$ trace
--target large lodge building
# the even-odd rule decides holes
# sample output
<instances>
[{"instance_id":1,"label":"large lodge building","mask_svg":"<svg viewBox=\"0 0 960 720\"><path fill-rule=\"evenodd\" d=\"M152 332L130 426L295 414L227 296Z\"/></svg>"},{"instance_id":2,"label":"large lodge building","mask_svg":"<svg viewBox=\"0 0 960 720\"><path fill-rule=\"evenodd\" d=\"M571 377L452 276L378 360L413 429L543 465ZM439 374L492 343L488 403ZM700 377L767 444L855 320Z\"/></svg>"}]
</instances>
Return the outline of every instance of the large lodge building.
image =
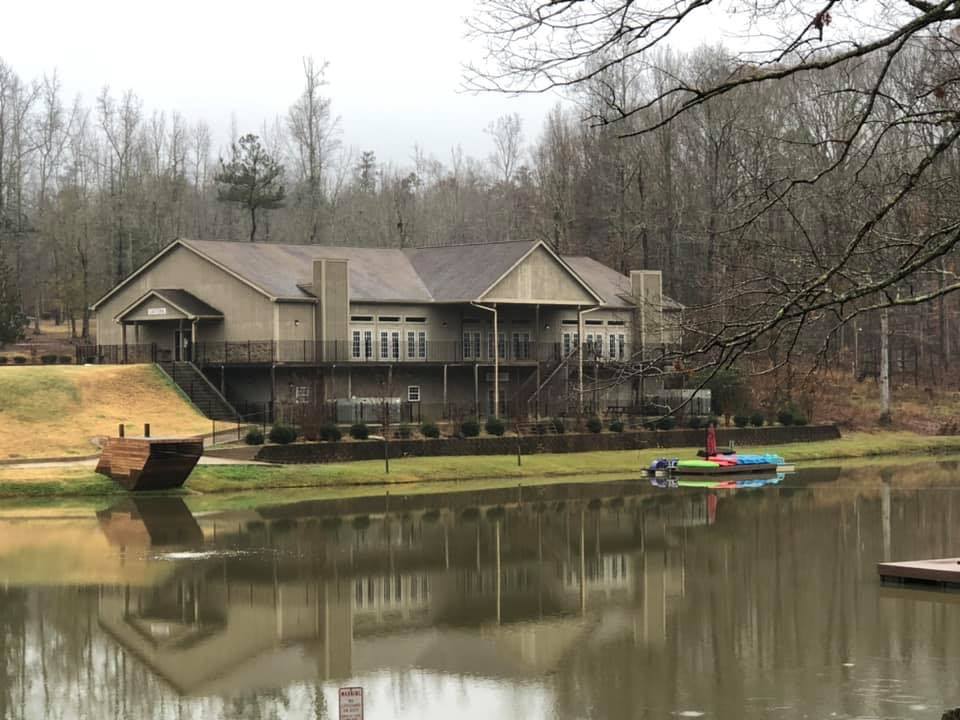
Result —
<instances>
[{"instance_id":1,"label":"large lodge building","mask_svg":"<svg viewBox=\"0 0 960 720\"><path fill-rule=\"evenodd\" d=\"M663 295L659 271L637 270L626 276L588 257L560 257L544 243L524 241L425 248L395 249L181 240L167 246L94 304L98 344L117 346L125 359L154 360L167 369L192 363L235 407L359 399L390 398L415 410L410 419L492 414L556 414L589 405L595 412L636 403L636 381L597 383L599 376L622 376L644 349L653 350L678 343L680 305Z\"/></svg>"}]
</instances>

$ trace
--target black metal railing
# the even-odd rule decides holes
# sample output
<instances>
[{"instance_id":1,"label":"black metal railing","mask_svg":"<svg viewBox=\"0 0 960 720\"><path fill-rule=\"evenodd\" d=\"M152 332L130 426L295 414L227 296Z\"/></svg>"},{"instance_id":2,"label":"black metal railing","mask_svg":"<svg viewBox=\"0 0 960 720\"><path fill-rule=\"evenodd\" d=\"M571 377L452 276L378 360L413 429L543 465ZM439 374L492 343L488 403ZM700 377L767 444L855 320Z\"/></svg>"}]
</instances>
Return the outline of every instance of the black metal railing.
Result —
<instances>
[{"instance_id":1,"label":"black metal railing","mask_svg":"<svg viewBox=\"0 0 960 720\"><path fill-rule=\"evenodd\" d=\"M192 348L193 361L200 366L286 363L291 364L354 363L390 364L441 363L493 363L493 354L487 346L477 348L473 342L445 341L432 341L408 343L401 338L398 343L389 339L385 344L377 340L355 342L351 340L313 341L282 341L263 340L198 342ZM510 343L499 351L499 361L503 364L559 363L571 350L558 342L530 342ZM618 356L612 357L600 349L584 343L583 354L584 362L622 362L629 358Z\"/></svg>"}]
</instances>

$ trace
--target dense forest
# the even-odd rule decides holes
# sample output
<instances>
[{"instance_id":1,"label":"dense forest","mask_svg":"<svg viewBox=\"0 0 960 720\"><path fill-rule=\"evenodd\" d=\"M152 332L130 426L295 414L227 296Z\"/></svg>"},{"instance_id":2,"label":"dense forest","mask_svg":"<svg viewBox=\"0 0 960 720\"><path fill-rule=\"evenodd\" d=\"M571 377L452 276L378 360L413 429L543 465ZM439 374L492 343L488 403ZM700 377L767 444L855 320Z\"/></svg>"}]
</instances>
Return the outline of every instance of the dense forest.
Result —
<instances>
[{"instance_id":1,"label":"dense forest","mask_svg":"<svg viewBox=\"0 0 960 720\"><path fill-rule=\"evenodd\" d=\"M960 173L959 88L946 78L957 66L956 44L912 37L893 55L868 55L769 82L748 83L751 71L720 45L682 53L658 47L642 57L626 52L612 64L585 57L586 72L537 128L523 127L518 115L496 118L487 125L491 151L486 158L468 157L457 147L441 158L412 145L409 164L380 162L375 150L343 147L335 99L324 95L324 66L305 60L302 92L283 114L259 128L234 128L230 139L218 147L208 120L152 109L132 90L118 94L106 89L92 101L65 98L59 75L25 79L0 61L0 251L7 267L7 291L30 316L53 312L83 337L90 333L86 308L104 291L177 236L247 241L366 245L399 247L542 238L563 254L588 254L622 271L639 267L663 270L666 292L687 305L687 344L715 360L776 365L799 351L812 363L836 360L859 344L852 369L879 344L878 294L891 300L891 332L912 355L913 371L944 376L958 331L953 287ZM825 272L837 256L846 262L788 324L767 326L760 320L778 312L783 297L807 298L810 273ZM685 108L668 90L675 81L693 89L726 82L728 90ZM245 200L237 188L256 166L263 184ZM918 233L946 240L933 251L911 239ZM740 330L734 341L717 343L718 328ZM909 266L891 281L888 269Z\"/></svg>"}]
</instances>

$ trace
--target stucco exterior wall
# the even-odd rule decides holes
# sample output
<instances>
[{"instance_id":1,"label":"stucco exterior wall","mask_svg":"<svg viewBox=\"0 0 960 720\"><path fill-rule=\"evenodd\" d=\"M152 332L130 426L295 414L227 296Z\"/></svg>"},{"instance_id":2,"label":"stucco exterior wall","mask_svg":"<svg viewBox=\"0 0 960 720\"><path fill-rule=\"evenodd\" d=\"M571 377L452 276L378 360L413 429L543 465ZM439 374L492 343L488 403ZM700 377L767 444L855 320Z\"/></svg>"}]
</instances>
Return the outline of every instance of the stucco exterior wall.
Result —
<instances>
[{"instance_id":1,"label":"stucco exterior wall","mask_svg":"<svg viewBox=\"0 0 960 720\"><path fill-rule=\"evenodd\" d=\"M174 249L126 285L96 310L98 325L98 343L103 344L119 344L121 340L121 326L113 320L122 310L152 288L182 288L222 312L225 316L222 323L202 322L198 329L198 341L224 341L269 340L273 338L274 309L271 300L193 252L181 246ZM168 338L171 346L176 322L162 321L150 324L158 329L148 332L148 337ZM128 342L132 342L132 332L128 329Z\"/></svg>"},{"instance_id":2,"label":"stucco exterior wall","mask_svg":"<svg viewBox=\"0 0 960 720\"><path fill-rule=\"evenodd\" d=\"M543 248L539 246L515 268L495 285L484 297L484 302L508 301L537 302L559 302L589 305L597 301L576 281L564 267Z\"/></svg>"}]
</instances>

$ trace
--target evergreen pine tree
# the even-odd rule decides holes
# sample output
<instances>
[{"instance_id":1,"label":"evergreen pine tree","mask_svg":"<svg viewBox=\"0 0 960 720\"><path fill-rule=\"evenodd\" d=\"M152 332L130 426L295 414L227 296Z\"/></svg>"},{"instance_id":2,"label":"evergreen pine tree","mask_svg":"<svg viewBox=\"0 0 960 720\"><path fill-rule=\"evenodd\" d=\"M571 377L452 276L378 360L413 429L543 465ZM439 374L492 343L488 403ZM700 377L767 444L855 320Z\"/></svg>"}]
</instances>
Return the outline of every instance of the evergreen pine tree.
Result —
<instances>
[{"instance_id":1,"label":"evergreen pine tree","mask_svg":"<svg viewBox=\"0 0 960 720\"><path fill-rule=\"evenodd\" d=\"M238 143L231 145L231 162L220 161L220 170L214 178L218 184L218 199L227 202L236 202L244 209L250 213L251 224L250 241L254 242L257 225L257 210L262 209L272 209L282 207L286 194L283 182L284 167L265 151L256 135L249 134L240 138Z\"/></svg>"}]
</instances>

